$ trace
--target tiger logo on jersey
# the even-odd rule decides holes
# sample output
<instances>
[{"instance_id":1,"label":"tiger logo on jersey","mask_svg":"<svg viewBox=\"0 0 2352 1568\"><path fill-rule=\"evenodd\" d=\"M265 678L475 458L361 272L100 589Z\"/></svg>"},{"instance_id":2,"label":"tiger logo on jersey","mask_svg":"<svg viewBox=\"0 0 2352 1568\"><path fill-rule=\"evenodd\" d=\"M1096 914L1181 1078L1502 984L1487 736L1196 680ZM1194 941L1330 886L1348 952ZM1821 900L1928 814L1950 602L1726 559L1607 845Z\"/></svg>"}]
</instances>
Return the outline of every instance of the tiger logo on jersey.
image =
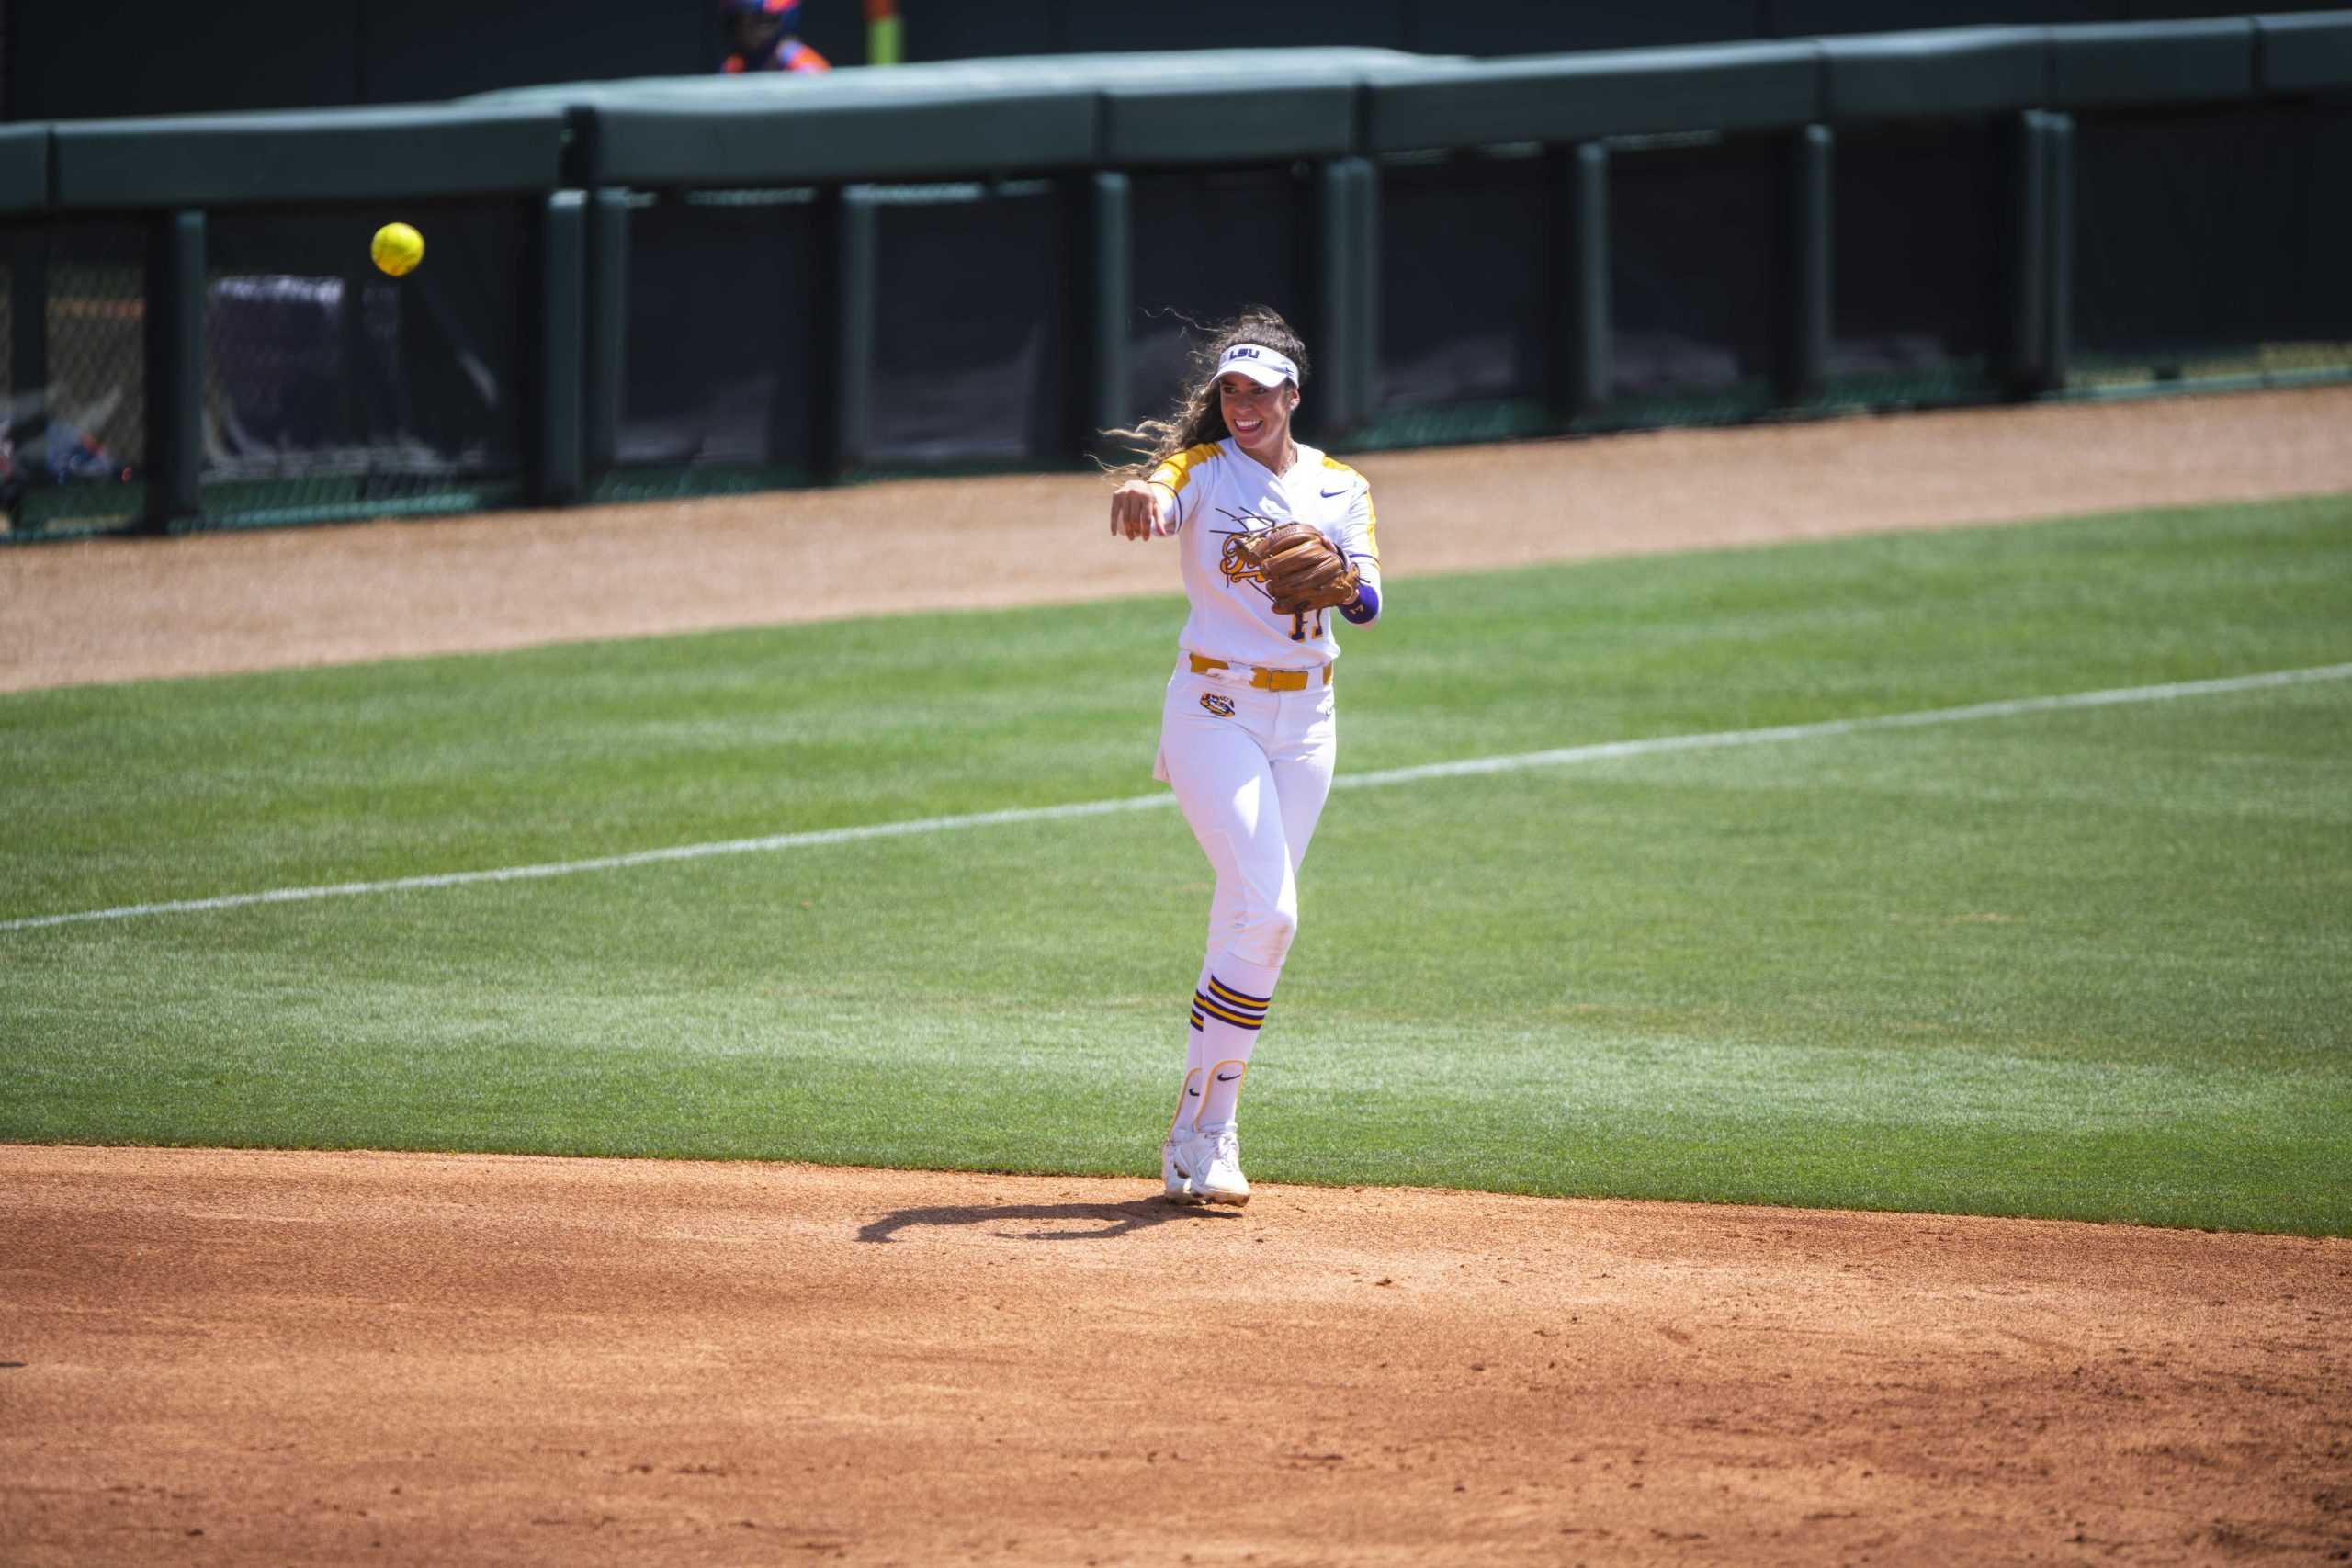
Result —
<instances>
[{"instance_id":1,"label":"tiger logo on jersey","mask_svg":"<svg viewBox=\"0 0 2352 1568\"><path fill-rule=\"evenodd\" d=\"M1262 570L1249 560L1243 551L1243 540L1252 533L1271 530L1277 525L1276 520L1247 513L1238 513L1218 509L1227 516L1242 526L1225 536L1219 568L1221 574L1228 583L1257 582L1262 587Z\"/></svg>"},{"instance_id":2,"label":"tiger logo on jersey","mask_svg":"<svg viewBox=\"0 0 2352 1568\"><path fill-rule=\"evenodd\" d=\"M1237 584L1246 581L1262 581L1262 570L1249 560L1242 548L1246 534L1237 533L1225 539L1219 568L1221 574L1228 583Z\"/></svg>"},{"instance_id":3,"label":"tiger logo on jersey","mask_svg":"<svg viewBox=\"0 0 2352 1568\"><path fill-rule=\"evenodd\" d=\"M1230 699L1217 694L1204 694L1200 699L1200 705L1207 711L1219 717L1231 717L1235 711L1235 705Z\"/></svg>"}]
</instances>

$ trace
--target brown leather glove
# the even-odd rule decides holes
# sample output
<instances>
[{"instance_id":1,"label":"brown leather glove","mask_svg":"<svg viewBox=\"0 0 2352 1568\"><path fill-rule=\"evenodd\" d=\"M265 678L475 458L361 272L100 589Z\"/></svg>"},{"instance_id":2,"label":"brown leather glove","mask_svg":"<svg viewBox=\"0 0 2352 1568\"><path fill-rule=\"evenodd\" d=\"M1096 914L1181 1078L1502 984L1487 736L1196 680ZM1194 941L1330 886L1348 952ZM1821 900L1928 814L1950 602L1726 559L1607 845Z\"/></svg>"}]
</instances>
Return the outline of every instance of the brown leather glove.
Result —
<instances>
[{"instance_id":1,"label":"brown leather glove","mask_svg":"<svg viewBox=\"0 0 2352 1568\"><path fill-rule=\"evenodd\" d=\"M1240 555L1256 570L1278 614L1288 615L1344 605L1356 596L1360 574L1322 531L1307 524L1293 522L1244 536L1239 543Z\"/></svg>"}]
</instances>

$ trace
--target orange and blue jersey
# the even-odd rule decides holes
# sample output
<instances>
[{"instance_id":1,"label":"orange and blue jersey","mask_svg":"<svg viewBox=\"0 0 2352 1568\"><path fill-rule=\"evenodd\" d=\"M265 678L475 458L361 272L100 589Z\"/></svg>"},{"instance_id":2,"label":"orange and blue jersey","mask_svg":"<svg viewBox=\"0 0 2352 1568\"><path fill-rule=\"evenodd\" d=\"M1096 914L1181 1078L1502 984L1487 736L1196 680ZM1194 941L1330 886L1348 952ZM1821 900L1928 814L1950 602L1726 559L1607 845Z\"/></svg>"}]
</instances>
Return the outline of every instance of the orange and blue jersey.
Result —
<instances>
[{"instance_id":1,"label":"orange and blue jersey","mask_svg":"<svg viewBox=\"0 0 2352 1568\"><path fill-rule=\"evenodd\" d=\"M730 53L722 63L720 70L727 73L741 73L750 71L770 71L814 74L830 71L830 63L820 53L797 38L787 37L778 40L774 48L762 52L756 63L739 53Z\"/></svg>"},{"instance_id":2,"label":"orange and blue jersey","mask_svg":"<svg viewBox=\"0 0 2352 1568\"><path fill-rule=\"evenodd\" d=\"M831 70L830 62L820 52L798 39L798 22L802 0L730 0L725 8L728 17L758 17L774 24L777 30L774 42L750 53L739 50L729 52L719 68L722 73L730 74L752 72L778 72L814 74Z\"/></svg>"}]
</instances>

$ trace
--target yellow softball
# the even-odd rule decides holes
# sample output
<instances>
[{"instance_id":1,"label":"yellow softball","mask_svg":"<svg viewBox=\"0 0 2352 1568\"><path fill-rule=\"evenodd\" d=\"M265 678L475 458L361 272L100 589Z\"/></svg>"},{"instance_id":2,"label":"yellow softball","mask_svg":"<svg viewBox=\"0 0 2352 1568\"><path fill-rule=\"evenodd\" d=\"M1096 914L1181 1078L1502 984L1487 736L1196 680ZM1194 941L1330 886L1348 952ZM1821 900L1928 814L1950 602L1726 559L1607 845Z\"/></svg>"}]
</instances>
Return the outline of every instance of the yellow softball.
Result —
<instances>
[{"instance_id":1,"label":"yellow softball","mask_svg":"<svg viewBox=\"0 0 2352 1568\"><path fill-rule=\"evenodd\" d=\"M419 231L405 222L392 222L385 225L377 231L371 243L370 254L375 265L385 274L396 276L406 274L421 264L424 252L424 243Z\"/></svg>"}]
</instances>

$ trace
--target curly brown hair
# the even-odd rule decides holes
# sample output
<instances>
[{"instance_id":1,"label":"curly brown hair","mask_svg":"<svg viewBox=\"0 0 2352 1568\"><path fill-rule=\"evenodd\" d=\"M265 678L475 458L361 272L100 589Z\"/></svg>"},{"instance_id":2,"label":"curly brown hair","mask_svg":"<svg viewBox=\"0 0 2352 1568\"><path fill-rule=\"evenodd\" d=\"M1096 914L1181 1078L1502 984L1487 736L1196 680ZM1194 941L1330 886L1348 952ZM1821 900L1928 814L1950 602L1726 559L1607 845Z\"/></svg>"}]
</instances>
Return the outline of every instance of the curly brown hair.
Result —
<instances>
[{"instance_id":1,"label":"curly brown hair","mask_svg":"<svg viewBox=\"0 0 2352 1568\"><path fill-rule=\"evenodd\" d=\"M1271 348L1293 360L1302 383L1309 370L1308 358L1301 337L1275 310L1253 304L1228 320L1196 329L1202 335L1189 360L1191 374L1189 388L1165 419L1143 419L1133 428L1114 428L1102 433L1145 455L1122 465L1104 465L1112 478L1144 478L1170 456L1193 446L1223 439L1228 434L1215 386L1216 369L1224 351L1238 344L1253 344Z\"/></svg>"}]
</instances>

